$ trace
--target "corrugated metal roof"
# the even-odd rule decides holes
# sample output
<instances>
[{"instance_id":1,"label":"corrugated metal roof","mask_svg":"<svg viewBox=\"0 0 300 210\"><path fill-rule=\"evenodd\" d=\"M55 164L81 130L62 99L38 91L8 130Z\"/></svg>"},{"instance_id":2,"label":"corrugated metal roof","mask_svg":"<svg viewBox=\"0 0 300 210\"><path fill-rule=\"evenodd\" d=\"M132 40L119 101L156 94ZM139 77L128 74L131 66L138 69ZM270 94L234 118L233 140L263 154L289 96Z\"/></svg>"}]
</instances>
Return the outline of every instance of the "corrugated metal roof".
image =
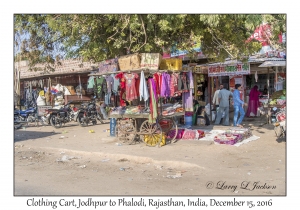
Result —
<instances>
[{"instance_id":1,"label":"corrugated metal roof","mask_svg":"<svg viewBox=\"0 0 300 210\"><path fill-rule=\"evenodd\" d=\"M247 61L250 63L256 63L260 62L262 63L266 61L285 61L287 60L283 58L279 58L276 57L272 58L252 58Z\"/></svg>"},{"instance_id":2,"label":"corrugated metal roof","mask_svg":"<svg viewBox=\"0 0 300 210\"><path fill-rule=\"evenodd\" d=\"M280 66L286 66L286 62L285 60L283 61L271 60L267 60L269 61L266 61L257 67L265 67Z\"/></svg>"}]
</instances>

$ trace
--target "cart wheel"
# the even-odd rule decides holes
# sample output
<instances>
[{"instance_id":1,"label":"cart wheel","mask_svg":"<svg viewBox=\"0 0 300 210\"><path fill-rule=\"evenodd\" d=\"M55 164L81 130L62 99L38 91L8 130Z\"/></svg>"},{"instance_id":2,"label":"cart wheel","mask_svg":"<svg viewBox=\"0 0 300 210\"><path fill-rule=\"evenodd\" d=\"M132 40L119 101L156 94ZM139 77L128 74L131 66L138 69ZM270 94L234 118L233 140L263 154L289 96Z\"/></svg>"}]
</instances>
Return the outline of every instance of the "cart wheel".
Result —
<instances>
[{"instance_id":1,"label":"cart wheel","mask_svg":"<svg viewBox=\"0 0 300 210\"><path fill-rule=\"evenodd\" d=\"M118 139L120 141L123 143L129 144L133 144L135 139L136 133L136 128L133 123L133 120L129 119L130 120L125 120L121 119L117 121L116 129L115 132Z\"/></svg>"},{"instance_id":2,"label":"cart wheel","mask_svg":"<svg viewBox=\"0 0 300 210\"><path fill-rule=\"evenodd\" d=\"M162 136L163 134L161 126L160 127L159 123L149 123L149 121L147 120L143 122L140 128L140 135L144 136L142 138L142 140L147 144L145 145L155 147L157 144L160 148L160 144L162 140Z\"/></svg>"},{"instance_id":3,"label":"cart wheel","mask_svg":"<svg viewBox=\"0 0 300 210\"><path fill-rule=\"evenodd\" d=\"M166 138L166 142L175 143L177 141L176 137L178 132L178 128L176 122L175 123L174 119L166 117L163 117L159 119L158 122L162 129L162 132L166 134L166 136L167 136L170 130L174 130L175 132L174 137L172 138Z\"/></svg>"}]
</instances>

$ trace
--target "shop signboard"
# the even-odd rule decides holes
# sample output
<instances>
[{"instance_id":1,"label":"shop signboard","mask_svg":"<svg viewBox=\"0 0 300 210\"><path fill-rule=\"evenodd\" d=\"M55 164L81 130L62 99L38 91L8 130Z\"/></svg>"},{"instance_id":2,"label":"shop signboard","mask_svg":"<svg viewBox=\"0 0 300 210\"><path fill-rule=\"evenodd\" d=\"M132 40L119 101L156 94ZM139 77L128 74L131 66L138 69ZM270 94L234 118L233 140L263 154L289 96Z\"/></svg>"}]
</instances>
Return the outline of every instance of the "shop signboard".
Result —
<instances>
[{"instance_id":1,"label":"shop signboard","mask_svg":"<svg viewBox=\"0 0 300 210\"><path fill-rule=\"evenodd\" d=\"M209 77L222 76L228 76L241 75L245 75L250 74L250 64L248 63L239 63L235 64L231 64L227 65L222 64L218 65L212 65L208 67L208 75Z\"/></svg>"},{"instance_id":2,"label":"shop signboard","mask_svg":"<svg viewBox=\"0 0 300 210\"><path fill-rule=\"evenodd\" d=\"M183 58L188 55L188 51L183 49L177 48L176 45L174 45L170 48L169 49L170 53L169 54L165 48L163 48L163 58L171 58L175 57L179 58ZM199 56L203 55L201 48L201 44L196 42L195 42L193 47L193 51L198 54L196 55Z\"/></svg>"},{"instance_id":3,"label":"shop signboard","mask_svg":"<svg viewBox=\"0 0 300 210\"><path fill-rule=\"evenodd\" d=\"M38 114L38 116L44 116L44 114L45 114L47 109L52 109L52 106L38 106L37 110Z\"/></svg>"}]
</instances>

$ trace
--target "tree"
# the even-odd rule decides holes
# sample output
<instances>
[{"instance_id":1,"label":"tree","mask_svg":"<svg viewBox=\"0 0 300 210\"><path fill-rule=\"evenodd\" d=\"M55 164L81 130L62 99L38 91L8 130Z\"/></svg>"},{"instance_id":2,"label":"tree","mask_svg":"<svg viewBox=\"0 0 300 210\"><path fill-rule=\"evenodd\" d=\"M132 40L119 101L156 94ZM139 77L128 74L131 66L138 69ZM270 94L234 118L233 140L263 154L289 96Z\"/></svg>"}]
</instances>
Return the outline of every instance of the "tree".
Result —
<instances>
[{"instance_id":1,"label":"tree","mask_svg":"<svg viewBox=\"0 0 300 210\"><path fill-rule=\"evenodd\" d=\"M225 14L212 15L192 14L51 14L43 15L17 14L15 17L15 35L16 45L20 48L19 52L22 58L27 58L33 70L36 63L46 62L48 64L45 68L51 69L53 64L60 59L75 58L80 57L85 61L98 62L109 58L113 58L124 54L124 50L132 53L141 52L162 52L163 47L170 49L171 45L179 48L188 50L193 55L193 46L195 42L201 43L201 49L206 56L214 60L222 61L226 58L230 57L236 59L248 56L261 48L261 44L253 39L251 42L244 42L249 38L256 27L264 21L269 23L273 29L273 33L270 39L273 43L278 34L286 31L285 24L286 15Z\"/></svg>"}]
</instances>

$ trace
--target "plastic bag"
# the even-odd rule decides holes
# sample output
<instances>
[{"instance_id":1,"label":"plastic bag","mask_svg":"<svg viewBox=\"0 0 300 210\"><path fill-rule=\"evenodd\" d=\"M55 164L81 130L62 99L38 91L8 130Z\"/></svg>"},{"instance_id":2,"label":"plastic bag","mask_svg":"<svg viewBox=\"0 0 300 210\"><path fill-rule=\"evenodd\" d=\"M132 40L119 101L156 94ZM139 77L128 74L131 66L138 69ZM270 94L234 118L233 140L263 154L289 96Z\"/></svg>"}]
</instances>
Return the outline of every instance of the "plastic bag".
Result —
<instances>
[{"instance_id":1,"label":"plastic bag","mask_svg":"<svg viewBox=\"0 0 300 210\"><path fill-rule=\"evenodd\" d=\"M206 114L209 115L210 115L210 111L211 107L210 108L210 103L208 103L205 107Z\"/></svg>"},{"instance_id":2,"label":"plastic bag","mask_svg":"<svg viewBox=\"0 0 300 210\"><path fill-rule=\"evenodd\" d=\"M212 121L214 121L216 117L216 111L212 111Z\"/></svg>"}]
</instances>

